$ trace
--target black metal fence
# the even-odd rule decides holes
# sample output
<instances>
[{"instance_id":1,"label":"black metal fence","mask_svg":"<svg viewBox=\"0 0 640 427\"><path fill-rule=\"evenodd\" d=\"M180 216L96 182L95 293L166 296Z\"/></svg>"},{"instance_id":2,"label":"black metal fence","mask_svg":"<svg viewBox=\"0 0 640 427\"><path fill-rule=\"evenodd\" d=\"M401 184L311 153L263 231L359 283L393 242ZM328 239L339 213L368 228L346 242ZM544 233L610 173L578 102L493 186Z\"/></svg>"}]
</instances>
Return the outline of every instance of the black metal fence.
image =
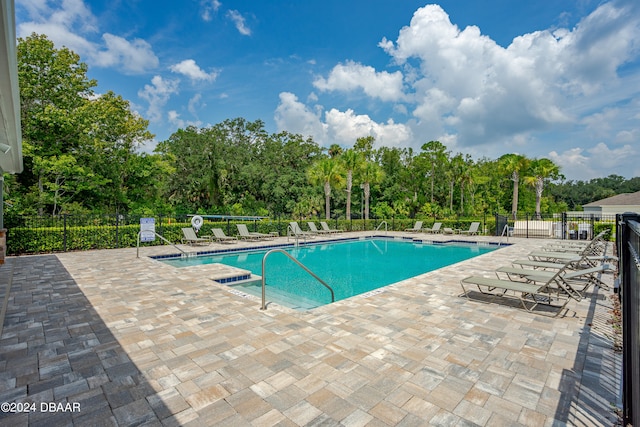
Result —
<instances>
[{"instance_id":1,"label":"black metal fence","mask_svg":"<svg viewBox=\"0 0 640 427\"><path fill-rule=\"evenodd\" d=\"M640 215L635 213L618 215L617 242L617 248L620 261L619 265L620 283L619 295L621 299L623 340L623 368L622 389L623 411L623 425L631 425L640 426Z\"/></svg>"},{"instance_id":2,"label":"black metal fence","mask_svg":"<svg viewBox=\"0 0 640 427\"><path fill-rule=\"evenodd\" d=\"M573 239L589 240L604 229L609 229L612 237L615 233L616 214L570 214L566 213L550 214L518 214L515 219L511 216L496 214L495 218L496 226L496 235L506 234L513 237L536 238Z\"/></svg>"},{"instance_id":3,"label":"black metal fence","mask_svg":"<svg viewBox=\"0 0 640 427\"><path fill-rule=\"evenodd\" d=\"M81 250L135 247L142 217L154 217L156 232L172 242L179 242L182 237L181 228L190 226L190 215L169 215L165 214L136 215L117 213L105 214L38 216L6 215L4 224L8 230L7 241L7 255L61 252ZM534 238L589 239L604 228L614 229L616 216L607 217L590 215L572 216L567 214L545 215L522 214L515 218L491 214L482 214L474 217L423 218L423 227L430 228L436 222L441 222L442 227L465 230L474 222L481 222L481 234L500 235L506 228L510 236ZM414 226L416 218L374 218L370 219L335 217L329 221L332 228L350 231L401 231ZM291 214L273 214L266 219L259 221L247 220L207 219L203 228L207 234L213 226L222 228L226 234L236 234L235 223L245 222L255 231L285 235ZM144 245L157 245L163 242L157 240ZM305 220L299 224L306 228ZM317 221L324 218L308 218Z\"/></svg>"}]
</instances>

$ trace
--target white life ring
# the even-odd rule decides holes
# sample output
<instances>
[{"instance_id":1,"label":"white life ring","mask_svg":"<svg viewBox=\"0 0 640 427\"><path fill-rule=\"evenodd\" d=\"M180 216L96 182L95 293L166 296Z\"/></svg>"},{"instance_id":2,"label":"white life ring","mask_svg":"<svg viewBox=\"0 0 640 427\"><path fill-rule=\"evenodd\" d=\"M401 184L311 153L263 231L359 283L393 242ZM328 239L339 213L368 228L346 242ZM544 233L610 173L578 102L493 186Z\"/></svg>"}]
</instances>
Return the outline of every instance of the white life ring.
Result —
<instances>
[{"instance_id":1,"label":"white life ring","mask_svg":"<svg viewBox=\"0 0 640 427\"><path fill-rule=\"evenodd\" d=\"M192 227L194 228L197 233L203 225L203 219L201 216L197 215L196 215L192 217L191 222Z\"/></svg>"}]
</instances>

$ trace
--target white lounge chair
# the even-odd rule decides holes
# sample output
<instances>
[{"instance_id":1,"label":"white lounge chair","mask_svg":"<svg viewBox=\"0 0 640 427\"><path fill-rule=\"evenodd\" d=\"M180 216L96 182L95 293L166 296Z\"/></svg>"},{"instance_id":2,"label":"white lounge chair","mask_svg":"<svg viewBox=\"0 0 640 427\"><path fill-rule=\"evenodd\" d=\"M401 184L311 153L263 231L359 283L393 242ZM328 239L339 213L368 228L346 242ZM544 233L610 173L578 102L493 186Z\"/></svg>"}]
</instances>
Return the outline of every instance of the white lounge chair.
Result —
<instances>
[{"instance_id":1,"label":"white lounge chair","mask_svg":"<svg viewBox=\"0 0 640 427\"><path fill-rule=\"evenodd\" d=\"M317 228L314 222L307 222L309 229L311 233L320 234L327 234L331 233L331 231L323 230L325 229L321 230L317 229Z\"/></svg>"},{"instance_id":2,"label":"white lounge chair","mask_svg":"<svg viewBox=\"0 0 640 427\"><path fill-rule=\"evenodd\" d=\"M294 221L289 223L288 231L288 235L291 235L299 237L314 237L314 233L308 232L302 230L297 222Z\"/></svg>"},{"instance_id":3,"label":"white lounge chair","mask_svg":"<svg viewBox=\"0 0 640 427\"><path fill-rule=\"evenodd\" d=\"M422 227L423 221L416 221L413 227L414 228L406 228L405 231L407 231L418 232L422 230Z\"/></svg>"},{"instance_id":4,"label":"white lounge chair","mask_svg":"<svg viewBox=\"0 0 640 427\"><path fill-rule=\"evenodd\" d=\"M458 230L459 235L460 234L477 235L480 224L480 222L472 222L468 230Z\"/></svg>"},{"instance_id":5,"label":"white lounge chair","mask_svg":"<svg viewBox=\"0 0 640 427\"><path fill-rule=\"evenodd\" d=\"M233 236L227 236L221 228L213 228L212 231L213 235L211 240L216 241L222 243L235 243L237 242L237 238Z\"/></svg>"},{"instance_id":6,"label":"white lounge chair","mask_svg":"<svg viewBox=\"0 0 640 427\"><path fill-rule=\"evenodd\" d=\"M182 228L183 237L181 240L183 244L196 245L206 244L206 245L210 244L211 240L210 241L210 236L206 236L198 237L192 227Z\"/></svg>"},{"instance_id":7,"label":"white lounge chair","mask_svg":"<svg viewBox=\"0 0 640 427\"><path fill-rule=\"evenodd\" d=\"M320 221L320 224L323 230L328 232L335 233L340 233L345 231L341 229L331 229L326 222L322 221Z\"/></svg>"},{"instance_id":8,"label":"white lounge chair","mask_svg":"<svg viewBox=\"0 0 640 427\"><path fill-rule=\"evenodd\" d=\"M431 228L423 228L423 231L427 233L437 234L440 233L441 228L442 224L441 222L435 222Z\"/></svg>"},{"instance_id":9,"label":"white lounge chair","mask_svg":"<svg viewBox=\"0 0 640 427\"><path fill-rule=\"evenodd\" d=\"M272 235L256 232L249 232L248 228L247 228L246 224L236 224L239 233L238 238L248 240L256 240L263 239L267 240L272 238Z\"/></svg>"}]
</instances>

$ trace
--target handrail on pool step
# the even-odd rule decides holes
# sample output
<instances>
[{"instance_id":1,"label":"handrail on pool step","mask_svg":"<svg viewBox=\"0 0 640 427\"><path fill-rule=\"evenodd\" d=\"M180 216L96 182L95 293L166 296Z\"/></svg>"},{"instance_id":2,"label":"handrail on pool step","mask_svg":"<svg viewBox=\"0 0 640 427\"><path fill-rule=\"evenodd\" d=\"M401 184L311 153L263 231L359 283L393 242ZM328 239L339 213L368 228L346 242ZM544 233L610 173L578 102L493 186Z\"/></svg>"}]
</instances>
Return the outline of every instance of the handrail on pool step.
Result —
<instances>
[{"instance_id":1,"label":"handrail on pool step","mask_svg":"<svg viewBox=\"0 0 640 427\"><path fill-rule=\"evenodd\" d=\"M268 257L271 253L279 252L285 255L297 264L324 286L331 292L331 302L335 302L335 298L333 289L303 264L283 249L276 249L278 248L269 250L263 257L262 262L262 303L261 310L266 310L266 277L265 264Z\"/></svg>"}]
</instances>

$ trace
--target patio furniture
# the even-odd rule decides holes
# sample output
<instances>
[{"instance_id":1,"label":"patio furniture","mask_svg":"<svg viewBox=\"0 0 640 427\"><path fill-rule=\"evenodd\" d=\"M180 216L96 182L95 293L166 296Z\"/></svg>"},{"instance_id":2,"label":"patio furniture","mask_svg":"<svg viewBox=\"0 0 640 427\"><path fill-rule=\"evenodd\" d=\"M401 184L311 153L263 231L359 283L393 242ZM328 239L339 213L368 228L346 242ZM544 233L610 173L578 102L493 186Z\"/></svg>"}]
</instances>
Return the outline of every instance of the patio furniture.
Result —
<instances>
[{"instance_id":1,"label":"patio furniture","mask_svg":"<svg viewBox=\"0 0 640 427\"><path fill-rule=\"evenodd\" d=\"M409 231L418 232L422 230L422 227L423 221L416 221L413 227L414 228L406 228L405 231Z\"/></svg>"},{"instance_id":2,"label":"patio furniture","mask_svg":"<svg viewBox=\"0 0 640 427\"><path fill-rule=\"evenodd\" d=\"M440 233L440 231L442 224L441 222L435 222L431 228L423 228L422 232L436 234Z\"/></svg>"},{"instance_id":3,"label":"patio furniture","mask_svg":"<svg viewBox=\"0 0 640 427\"><path fill-rule=\"evenodd\" d=\"M460 234L477 235L480 224L480 222L472 222L468 230L458 230L459 235Z\"/></svg>"},{"instance_id":4,"label":"patio furniture","mask_svg":"<svg viewBox=\"0 0 640 427\"><path fill-rule=\"evenodd\" d=\"M192 227L187 227L182 229L183 237L181 240L183 244L195 245L204 244L208 245L211 241L209 236L198 237Z\"/></svg>"},{"instance_id":5,"label":"patio furniture","mask_svg":"<svg viewBox=\"0 0 640 427\"><path fill-rule=\"evenodd\" d=\"M340 233L345 231L341 229L331 229L326 222L322 221L320 221L320 224L323 230L326 231L333 233Z\"/></svg>"},{"instance_id":6,"label":"patio furniture","mask_svg":"<svg viewBox=\"0 0 640 427\"><path fill-rule=\"evenodd\" d=\"M317 234L327 234L331 233L331 231L322 229L322 230L317 229L317 228L314 222L307 222L310 232Z\"/></svg>"},{"instance_id":7,"label":"patio furniture","mask_svg":"<svg viewBox=\"0 0 640 427\"><path fill-rule=\"evenodd\" d=\"M256 232L249 232L248 228L247 228L246 224L236 224L239 233L238 237L242 239L250 240L254 240L265 239L265 240L272 239L272 235Z\"/></svg>"},{"instance_id":8,"label":"patio furniture","mask_svg":"<svg viewBox=\"0 0 640 427\"><path fill-rule=\"evenodd\" d=\"M212 236L212 240L215 241L222 243L235 243L237 242L237 238L232 236L227 236L221 228L213 228L212 231L213 235Z\"/></svg>"}]
</instances>

